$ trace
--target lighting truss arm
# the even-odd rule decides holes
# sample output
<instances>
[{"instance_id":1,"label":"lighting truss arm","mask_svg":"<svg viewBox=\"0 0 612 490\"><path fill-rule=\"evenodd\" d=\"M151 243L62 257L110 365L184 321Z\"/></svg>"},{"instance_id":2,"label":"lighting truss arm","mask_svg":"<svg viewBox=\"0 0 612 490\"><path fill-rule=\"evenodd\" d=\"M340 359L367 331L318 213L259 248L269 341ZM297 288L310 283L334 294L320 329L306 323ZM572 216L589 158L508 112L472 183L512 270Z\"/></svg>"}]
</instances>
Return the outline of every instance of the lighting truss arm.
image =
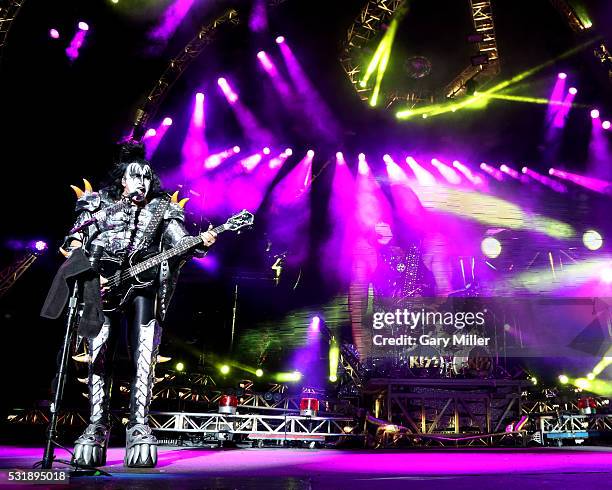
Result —
<instances>
[{"instance_id":1,"label":"lighting truss arm","mask_svg":"<svg viewBox=\"0 0 612 490\"><path fill-rule=\"evenodd\" d=\"M25 2L25 0L9 0L6 2L0 2L0 60L1 60L4 47L6 44L8 35L11 27L21 7Z\"/></svg>"},{"instance_id":2,"label":"lighting truss arm","mask_svg":"<svg viewBox=\"0 0 612 490\"><path fill-rule=\"evenodd\" d=\"M133 138L137 141L141 139L149 121L154 115L171 87L187 68L215 38L218 28L225 24L239 24L238 12L233 9L229 9L216 19L201 28L197 35L184 47L178 55L171 59L166 69L147 96L143 105L137 111L134 126Z\"/></svg>"},{"instance_id":3,"label":"lighting truss arm","mask_svg":"<svg viewBox=\"0 0 612 490\"><path fill-rule=\"evenodd\" d=\"M0 298L4 296L29 267L34 263L38 256L34 253L30 252L16 261L16 262L10 265L0 272Z\"/></svg>"}]
</instances>

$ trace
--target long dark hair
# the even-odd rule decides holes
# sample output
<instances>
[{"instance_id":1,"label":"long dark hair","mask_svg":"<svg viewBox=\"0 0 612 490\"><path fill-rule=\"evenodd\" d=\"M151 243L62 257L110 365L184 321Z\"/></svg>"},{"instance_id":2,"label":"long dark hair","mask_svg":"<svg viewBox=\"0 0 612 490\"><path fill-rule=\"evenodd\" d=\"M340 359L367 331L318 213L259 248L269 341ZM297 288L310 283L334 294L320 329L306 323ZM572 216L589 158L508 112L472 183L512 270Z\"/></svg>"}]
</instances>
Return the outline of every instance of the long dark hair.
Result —
<instances>
[{"instance_id":1,"label":"long dark hair","mask_svg":"<svg viewBox=\"0 0 612 490\"><path fill-rule=\"evenodd\" d=\"M116 162L107 177L106 184L103 189L112 199L117 200L122 196L124 189L122 180L129 165L133 163L137 163L142 166L148 165L151 169L152 175L150 188L146 198L150 200L151 198L167 196L167 193L162 189L162 185L159 177L152 167L150 163L145 157L144 145L141 143L130 143L124 143L119 146L119 153Z\"/></svg>"}]
</instances>

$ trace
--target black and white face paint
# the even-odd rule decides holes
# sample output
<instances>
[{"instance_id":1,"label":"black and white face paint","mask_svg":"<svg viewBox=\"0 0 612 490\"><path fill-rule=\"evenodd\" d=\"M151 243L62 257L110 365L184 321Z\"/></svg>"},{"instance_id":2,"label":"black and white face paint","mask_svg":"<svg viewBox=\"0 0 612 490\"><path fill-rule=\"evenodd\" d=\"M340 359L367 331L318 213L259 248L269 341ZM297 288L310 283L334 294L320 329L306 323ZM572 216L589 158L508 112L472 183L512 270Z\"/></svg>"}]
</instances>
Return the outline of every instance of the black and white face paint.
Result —
<instances>
[{"instance_id":1,"label":"black and white face paint","mask_svg":"<svg viewBox=\"0 0 612 490\"><path fill-rule=\"evenodd\" d=\"M136 192L143 198L148 194L152 179L152 171L149 165L143 165L137 162L129 164L122 179L122 183L124 187L124 195L129 195Z\"/></svg>"}]
</instances>

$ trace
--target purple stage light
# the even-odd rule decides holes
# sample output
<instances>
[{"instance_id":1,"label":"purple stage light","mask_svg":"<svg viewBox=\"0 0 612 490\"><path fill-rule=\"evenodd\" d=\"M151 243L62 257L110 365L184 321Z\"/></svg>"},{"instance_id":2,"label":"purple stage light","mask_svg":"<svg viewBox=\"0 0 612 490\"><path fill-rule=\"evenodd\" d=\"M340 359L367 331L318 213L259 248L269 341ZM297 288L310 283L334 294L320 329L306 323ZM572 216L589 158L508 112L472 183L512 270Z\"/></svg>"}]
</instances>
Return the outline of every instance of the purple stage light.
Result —
<instances>
[{"instance_id":1,"label":"purple stage light","mask_svg":"<svg viewBox=\"0 0 612 490\"><path fill-rule=\"evenodd\" d=\"M170 126L174 123L173 122L172 118L169 117L165 117L162 122L162 125L165 126Z\"/></svg>"},{"instance_id":2,"label":"purple stage light","mask_svg":"<svg viewBox=\"0 0 612 490\"><path fill-rule=\"evenodd\" d=\"M407 185L408 181L407 176L403 169L394 161L390 155L386 154L383 158L385 162L388 176L394 182L401 182Z\"/></svg>"},{"instance_id":3,"label":"purple stage light","mask_svg":"<svg viewBox=\"0 0 612 490\"><path fill-rule=\"evenodd\" d=\"M604 283L608 284L612 284L612 266L610 266L602 270L601 275L601 279Z\"/></svg>"},{"instance_id":4,"label":"purple stage light","mask_svg":"<svg viewBox=\"0 0 612 490\"><path fill-rule=\"evenodd\" d=\"M527 167L523 167L523 173L529 177L550 188L557 192L562 193L567 193L567 187L559 182L544 175L542 175L532 170Z\"/></svg>"},{"instance_id":5,"label":"purple stage light","mask_svg":"<svg viewBox=\"0 0 612 490\"><path fill-rule=\"evenodd\" d=\"M314 316L311 321L310 327L311 325L311 330L315 331L319 331L320 323L320 319L318 316Z\"/></svg>"},{"instance_id":6,"label":"purple stage light","mask_svg":"<svg viewBox=\"0 0 612 490\"><path fill-rule=\"evenodd\" d=\"M156 42L155 44L162 46L172 37L187 14L194 4L194 0L174 0L171 2L164 2L168 5L159 22L148 35L149 38Z\"/></svg>"},{"instance_id":7,"label":"purple stage light","mask_svg":"<svg viewBox=\"0 0 612 490\"><path fill-rule=\"evenodd\" d=\"M226 79L222 77L223 78L219 78L217 83L223 92L227 100L233 105L238 99L238 95L231 87Z\"/></svg>"},{"instance_id":8,"label":"purple stage light","mask_svg":"<svg viewBox=\"0 0 612 490\"><path fill-rule=\"evenodd\" d=\"M276 37L276 40L275 40L277 44L281 44L285 42L285 40L284 36L280 36Z\"/></svg>"},{"instance_id":9,"label":"purple stage light","mask_svg":"<svg viewBox=\"0 0 612 490\"><path fill-rule=\"evenodd\" d=\"M261 161L263 157L261 153L256 153L246 158L241 161L242 166L249 172L250 172L256 168L257 166Z\"/></svg>"},{"instance_id":10,"label":"purple stage light","mask_svg":"<svg viewBox=\"0 0 612 490\"><path fill-rule=\"evenodd\" d=\"M558 78L564 80L567 78L567 74L563 72L562 72L558 74Z\"/></svg>"},{"instance_id":11,"label":"purple stage light","mask_svg":"<svg viewBox=\"0 0 612 490\"><path fill-rule=\"evenodd\" d=\"M237 145L232 148L232 149L234 153L239 153L241 150L241 148Z\"/></svg>"},{"instance_id":12,"label":"purple stage light","mask_svg":"<svg viewBox=\"0 0 612 490\"><path fill-rule=\"evenodd\" d=\"M34 249L40 252L46 250L48 246L47 243L41 240L39 240L34 243Z\"/></svg>"},{"instance_id":13,"label":"purple stage light","mask_svg":"<svg viewBox=\"0 0 612 490\"><path fill-rule=\"evenodd\" d=\"M499 181L503 181L504 176L503 178L504 173L498 169L491 166L484 162L480 164L480 168L488 174L492 176L494 178Z\"/></svg>"},{"instance_id":14,"label":"purple stage light","mask_svg":"<svg viewBox=\"0 0 612 490\"><path fill-rule=\"evenodd\" d=\"M548 173L549 173L550 176L555 175L555 170L554 168L550 168Z\"/></svg>"},{"instance_id":15,"label":"purple stage light","mask_svg":"<svg viewBox=\"0 0 612 490\"><path fill-rule=\"evenodd\" d=\"M56 29L50 29L49 33L50 37L54 39L58 39L60 36L59 31Z\"/></svg>"},{"instance_id":16,"label":"purple stage light","mask_svg":"<svg viewBox=\"0 0 612 490\"><path fill-rule=\"evenodd\" d=\"M440 173L449 183L456 184L460 184L461 180L460 176L449 166L446 165L436 158L434 158L430 161L432 165L437 168Z\"/></svg>"},{"instance_id":17,"label":"purple stage light","mask_svg":"<svg viewBox=\"0 0 612 490\"><path fill-rule=\"evenodd\" d=\"M504 164L502 164L499 170L504 173L518 180L522 180L520 178L520 174L515 170Z\"/></svg>"},{"instance_id":18,"label":"purple stage light","mask_svg":"<svg viewBox=\"0 0 612 490\"><path fill-rule=\"evenodd\" d=\"M89 30L89 26L86 22L82 21L81 20L78 24L78 28L83 31L87 31Z\"/></svg>"},{"instance_id":19,"label":"purple stage light","mask_svg":"<svg viewBox=\"0 0 612 490\"><path fill-rule=\"evenodd\" d=\"M337 160L341 160L345 157L343 157L343 153L339 151L340 152L336 152L336 158Z\"/></svg>"},{"instance_id":20,"label":"purple stage light","mask_svg":"<svg viewBox=\"0 0 612 490\"><path fill-rule=\"evenodd\" d=\"M434 176L428 171L420 165L418 163L411 155L406 158L406 162L409 166L416 177L419 184L423 186L434 186L437 182Z\"/></svg>"},{"instance_id":21,"label":"purple stage light","mask_svg":"<svg viewBox=\"0 0 612 490\"><path fill-rule=\"evenodd\" d=\"M602 122L602 128L605 130L609 130L611 126L611 122L608 120Z\"/></svg>"},{"instance_id":22,"label":"purple stage light","mask_svg":"<svg viewBox=\"0 0 612 490\"><path fill-rule=\"evenodd\" d=\"M364 156L363 158L359 158L358 165L358 171L360 175L367 175L369 172L369 167Z\"/></svg>"},{"instance_id":23,"label":"purple stage light","mask_svg":"<svg viewBox=\"0 0 612 490\"><path fill-rule=\"evenodd\" d=\"M157 132L155 128L151 128L147 130L144 136L145 138L149 138L155 136L156 136Z\"/></svg>"},{"instance_id":24,"label":"purple stage light","mask_svg":"<svg viewBox=\"0 0 612 490\"><path fill-rule=\"evenodd\" d=\"M269 155L271 151L269 147L265 147L264 149L263 147L263 154L268 155Z\"/></svg>"},{"instance_id":25,"label":"purple stage light","mask_svg":"<svg viewBox=\"0 0 612 490\"><path fill-rule=\"evenodd\" d=\"M596 119L600 117L600 111L597 109L592 109L590 113L592 119Z\"/></svg>"},{"instance_id":26,"label":"purple stage light","mask_svg":"<svg viewBox=\"0 0 612 490\"><path fill-rule=\"evenodd\" d=\"M315 152L312 150L308 150L307 152L307 156L312 159L314 156Z\"/></svg>"},{"instance_id":27,"label":"purple stage light","mask_svg":"<svg viewBox=\"0 0 612 490\"><path fill-rule=\"evenodd\" d=\"M578 91L577 88L573 87L572 86L569 90L569 93L572 95L576 95Z\"/></svg>"},{"instance_id":28,"label":"purple stage light","mask_svg":"<svg viewBox=\"0 0 612 490\"><path fill-rule=\"evenodd\" d=\"M366 159L364 158L366 158L364 153L359 153L358 155L358 159L359 161L364 160Z\"/></svg>"},{"instance_id":29,"label":"purple stage light","mask_svg":"<svg viewBox=\"0 0 612 490\"><path fill-rule=\"evenodd\" d=\"M384 156L383 154L383 160L385 163L389 163L392 162L391 156L389 154L385 154Z\"/></svg>"},{"instance_id":30,"label":"purple stage light","mask_svg":"<svg viewBox=\"0 0 612 490\"><path fill-rule=\"evenodd\" d=\"M293 150L291 148L287 148L285 149L285 153L287 156L291 156L293 154Z\"/></svg>"},{"instance_id":31,"label":"purple stage light","mask_svg":"<svg viewBox=\"0 0 612 490\"><path fill-rule=\"evenodd\" d=\"M508 167L504 164L503 163L500 167L500 170L504 172L507 172L508 171Z\"/></svg>"},{"instance_id":32,"label":"purple stage light","mask_svg":"<svg viewBox=\"0 0 612 490\"><path fill-rule=\"evenodd\" d=\"M528 168L526 167L522 167L522 170L521 170L523 174L526 174L528 170Z\"/></svg>"}]
</instances>

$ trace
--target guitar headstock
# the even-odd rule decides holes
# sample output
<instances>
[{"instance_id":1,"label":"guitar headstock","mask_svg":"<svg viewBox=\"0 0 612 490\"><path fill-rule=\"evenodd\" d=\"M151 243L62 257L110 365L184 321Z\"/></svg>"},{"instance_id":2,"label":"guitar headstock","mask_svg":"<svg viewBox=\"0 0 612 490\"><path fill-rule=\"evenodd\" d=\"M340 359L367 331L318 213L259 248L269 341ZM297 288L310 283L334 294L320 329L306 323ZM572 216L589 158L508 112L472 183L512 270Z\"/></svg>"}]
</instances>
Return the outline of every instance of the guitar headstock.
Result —
<instances>
[{"instance_id":1,"label":"guitar headstock","mask_svg":"<svg viewBox=\"0 0 612 490\"><path fill-rule=\"evenodd\" d=\"M241 212L229 218L226 222L227 229L235 231L251 225L254 223L254 215L246 210L242 210Z\"/></svg>"}]
</instances>

